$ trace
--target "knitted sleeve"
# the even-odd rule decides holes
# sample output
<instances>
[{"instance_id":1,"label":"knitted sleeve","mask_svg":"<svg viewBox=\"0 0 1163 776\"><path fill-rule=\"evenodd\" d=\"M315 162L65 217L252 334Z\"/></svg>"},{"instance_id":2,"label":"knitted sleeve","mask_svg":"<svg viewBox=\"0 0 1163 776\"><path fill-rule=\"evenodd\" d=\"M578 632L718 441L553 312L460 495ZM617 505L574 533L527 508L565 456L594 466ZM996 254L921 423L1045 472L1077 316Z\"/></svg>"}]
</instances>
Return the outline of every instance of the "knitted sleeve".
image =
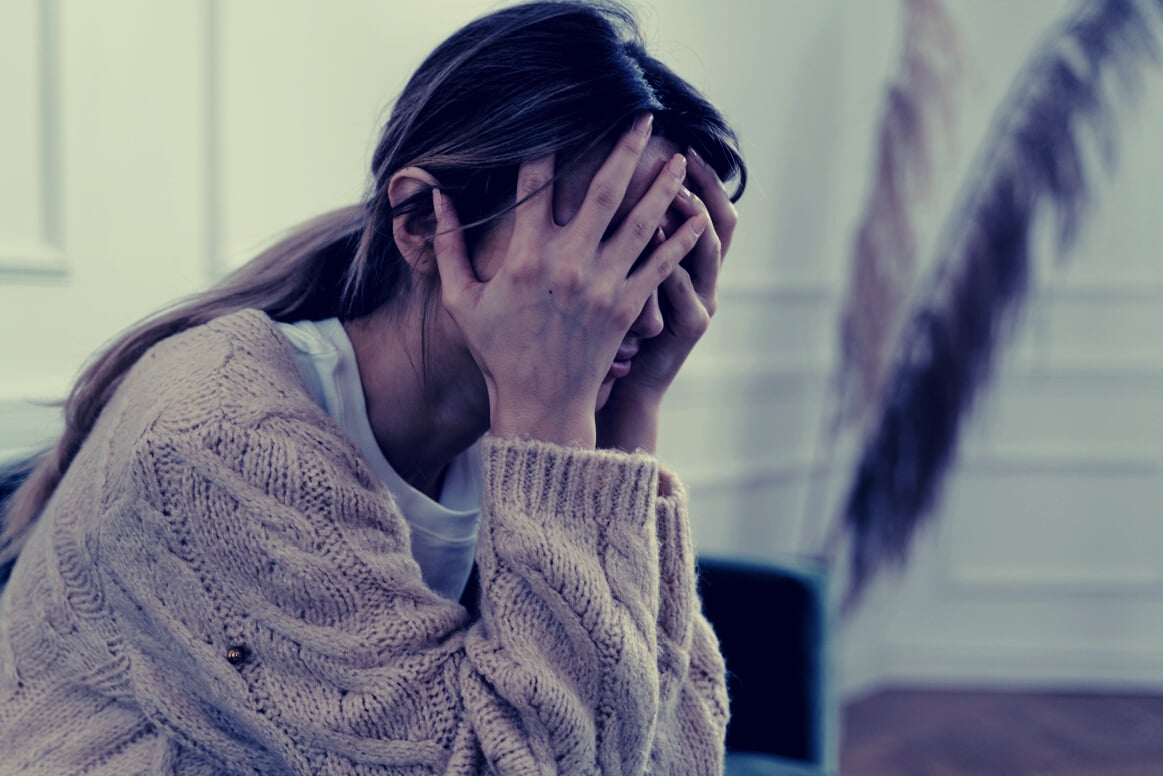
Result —
<instances>
[{"instance_id":1,"label":"knitted sleeve","mask_svg":"<svg viewBox=\"0 0 1163 776\"><path fill-rule=\"evenodd\" d=\"M479 620L427 589L409 552L406 523L351 448L314 426L269 419L249 425L221 423L144 436L123 498L109 506L95 538L106 604L114 614L109 645L125 668L132 699L170 741L162 770L253 774L286 773L714 773L720 771L726 706L721 659L698 608L681 492L671 492L652 458L489 439L484 444L486 493L478 557L482 595Z\"/></svg>"},{"instance_id":2,"label":"knitted sleeve","mask_svg":"<svg viewBox=\"0 0 1163 776\"><path fill-rule=\"evenodd\" d=\"M690 536L685 493L677 477L663 471L657 515L657 528L660 546L660 572L662 595L659 617L660 726L653 753L653 773L721 773L729 708L726 690L726 669L715 634L702 613L696 588L695 555Z\"/></svg>"}]
</instances>

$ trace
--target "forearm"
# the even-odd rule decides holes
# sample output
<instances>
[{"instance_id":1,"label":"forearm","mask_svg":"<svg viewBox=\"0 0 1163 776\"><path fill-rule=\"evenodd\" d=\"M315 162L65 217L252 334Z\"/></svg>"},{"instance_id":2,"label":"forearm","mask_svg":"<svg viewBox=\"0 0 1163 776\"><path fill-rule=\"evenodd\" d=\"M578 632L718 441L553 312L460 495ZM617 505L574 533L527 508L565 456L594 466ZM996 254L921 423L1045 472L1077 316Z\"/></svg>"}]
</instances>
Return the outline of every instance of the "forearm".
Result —
<instances>
[{"instance_id":1,"label":"forearm","mask_svg":"<svg viewBox=\"0 0 1163 776\"><path fill-rule=\"evenodd\" d=\"M660 682L660 707L655 747L652 757L656 772L680 772L715 774L721 771L729 709L726 688L726 670L714 632L702 614L697 591L696 559L690 533L685 494L678 479L664 470L661 475L657 530L659 540L660 600L658 623L658 639Z\"/></svg>"},{"instance_id":2,"label":"forearm","mask_svg":"<svg viewBox=\"0 0 1163 776\"><path fill-rule=\"evenodd\" d=\"M626 400L615 395L599 413L597 427L597 444L599 448L623 450L629 452L640 451L652 454L657 451L661 398L649 400Z\"/></svg>"},{"instance_id":3,"label":"forearm","mask_svg":"<svg viewBox=\"0 0 1163 776\"><path fill-rule=\"evenodd\" d=\"M648 762L653 772L715 774L721 770L728 709L725 669L714 634L702 614L696 588L695 560L683 487L650 456L564 450L550 445L485 440L494 522L482 537L478 555L482 573L484 627L469 636L468 652L474 667L514 709L523 709L520 728L538 739L530 747L572 755L593 752L602 771L641 773ZM563 770L580 769L582 760L560 760ZM577 730L593 730L593 738L578 739ZM544 640L529 642L530 632L540 633ZM520 650L504 649L505 644L521 644Z\"/></svg>"},{"instance_id":4,"label":"forearm","mask_svg":"<svg viewBox=\"0 0 1163 776\"><path fill-rule=\"evenodd\" d=\"M549 752L562 772L586 772L596 767L605 772L641 773L647 764L658 709L657 622L658 602L658 554L653 515L658 469L652 458L611 452L572 450L551 445L487 438L482 446L486 470L485 521L477 553L482 583L482 627L471 633L466 646L470 662L517 718L529 739L519 747L530 759L536 751ZM486 704L468 711L479 724L505 710ZM512 741L481 740L490 759L499 745L513 751Z\"/></svg>"}]
</instances>

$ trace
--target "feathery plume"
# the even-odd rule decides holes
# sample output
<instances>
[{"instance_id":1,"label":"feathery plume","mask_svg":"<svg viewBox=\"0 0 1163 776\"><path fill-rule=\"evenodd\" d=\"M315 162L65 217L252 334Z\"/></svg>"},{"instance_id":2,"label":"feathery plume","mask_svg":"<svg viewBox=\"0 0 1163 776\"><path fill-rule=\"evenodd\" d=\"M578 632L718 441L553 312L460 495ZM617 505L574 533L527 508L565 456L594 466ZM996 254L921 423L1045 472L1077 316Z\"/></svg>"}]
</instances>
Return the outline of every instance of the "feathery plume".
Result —
<instances>
[{"instance_id":1,"label":"feathery plume","mask_svg":"<svg viewBox=\"0 0 1163 776\"><path fill-rule=\"evenodd\" d=\"M911 210L930 190L932 170L931 152L934 124L938 122L950 133L961 70L959 38L941 0L903 0L901 56L898 71L887 92L877 131L872 185L857 229L850 261L849 284L841 316L840 355L836 378L837 404L832 430L853 421L864 434L879 402L889 361L912 289L916 270L916 247Z\"/></svg>"},{"instance_id":2,"label":"feathery plume","mask_svg":"<svg viewBox=\"0 0 1163 776\"><path fill-rule=\"evenodd\" d=\"M1083 141L1096 140L1107 168L1114 162L1116 134L1110 82L1136 86L1144 62L1158 60L1158 31L1163 0L1087 0L1046 37L1017 78L999 111L969 180L941 235L934 272L908 319L872 431L863 448L844 507L844 523L850 535L851 573L846 603L851 607L874 572L886 562L903 563L914 534L932 505L956 447L960 425L987 380L1000 335L1014 319L1025 297L1030 266L1031 230L1044 210L1056 215L1058 251L1064 253L1074 239L1091 199Z\"/></svg>"}]
</instances>

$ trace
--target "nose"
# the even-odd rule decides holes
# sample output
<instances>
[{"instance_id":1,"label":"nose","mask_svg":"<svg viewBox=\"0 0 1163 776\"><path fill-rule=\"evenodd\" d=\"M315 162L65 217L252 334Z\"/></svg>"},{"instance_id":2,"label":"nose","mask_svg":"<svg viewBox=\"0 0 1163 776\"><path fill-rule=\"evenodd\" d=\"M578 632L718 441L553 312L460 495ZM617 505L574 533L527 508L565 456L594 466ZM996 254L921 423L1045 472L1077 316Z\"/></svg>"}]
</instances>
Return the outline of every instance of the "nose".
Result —
<instances>
[{"instance_id":1,"label":"nose","mask_svg":"<svg viewBox=\"0 0 1163 776\"><path fill-rule=\"evenodd\" d=\"M659 290L656 288L647 300L629 331L642 339L649 339L657 336L662 332L664 325L659 302Z\"/></svg>"}]
</instances>

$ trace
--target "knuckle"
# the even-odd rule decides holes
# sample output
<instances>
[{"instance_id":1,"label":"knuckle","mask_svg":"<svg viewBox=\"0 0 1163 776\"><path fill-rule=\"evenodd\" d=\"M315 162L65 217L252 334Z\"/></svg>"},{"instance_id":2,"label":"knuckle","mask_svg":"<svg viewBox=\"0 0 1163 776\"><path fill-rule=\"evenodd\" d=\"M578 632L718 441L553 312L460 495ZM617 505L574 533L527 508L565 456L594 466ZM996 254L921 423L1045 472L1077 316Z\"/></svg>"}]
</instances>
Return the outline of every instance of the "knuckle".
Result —
<instances>
[{"instance_id":1,"label":"knuckle","mask_svg":"<svg viewBox=\"0 0 1163 776\"><path fill-rule=\"evenodd\" d=\"M712 232L707 236L708 242L708 249L711 250L716 258L721 258L722 250L722 243L721 239L716 233Z\"/></svg>"},{"instance_id":2,"label":"knuckle","mask_svg":"<svg viewBox=\"0 0 1163 776\"><path fill-rule=\"evenodd\" d=\"M710 313L703 311L698 312L692 325L693 330L696 335L701 337L709 329L710 321Z\"/></svg>"},{"instance_id":3,"label":"knuckle","mask_svg":"<svg viewBox=\"0 0 1163 776\"><path fill-rule=\"evenodd\" d=\"M669 257L665 257L660 260L657 266L658 279L660 282L670 276L674 269L674 261Z\"/></svg>"},{"instance_id":4,"label":"knuckle","mask_svg":"<svg viewBox=\"0 0 1163 776\"><path fill-rule=\"evenodd\" d=\"M515 256L508 262L507 271L512 280L517 283L527 284L536 280L540 273L537 263L522 256Z\"/></svg>"},{"instance_id":5,"label":"knuckle","mask_svg":"<svg viewBox=\"0 0 1163 776\"><path fill-rule=\"evenodd\" d=\"M554 286L560 288L564 291L575 291L584 288L584 274L580 266L575 261L558 265L554 270L552 276Z\"/></svg>"},{"instance_id":6,"label":"knuckle","mask_svg":"<svg viewBox=\"0 0 1163 776\"><path fill-rule=\"evenodd\" d=\"M632 234L636 241L645 242L653 236L655 228L652 224L646 222L640 219L634 219L630 226Z\"/></svg>"},{"instance_id":7,"label":"knuckle","mask_svg":"<svg viewBox=\"0 0 1163 776\"><path fill-rule=\"evenodd\" d=\"M550 179L538 173L529 173L521 176L518 182L517 192L519 200L523 200L535 195L545 188L550 183Z\"/></svg>"},{"instance_id":8,"label":"knuckle","mask_svg":"<svg viewBox=\"0 0 1163 776\"><path fill-rule=\"evenodd\" d=\"M692 250L697 244L702 236L702 235L697 234L690 228L683 229L683 235L680 243L684 251L684 255Z\"/></svg>"},{"instance_id":9,"label":"knuckle","mask_svg":"<svg viewBox=\"0 0 1163 776\"><path fill-rule=\"evenodd\" d=\"M619 198L616 193L614 187L603 181L595 181L591 193L591 198L595 205L604 211L612 211L616 209L619 203Z\"/></svg>"},{"instance_id":10,"label":"knuckle","mask_svg":"<svg viewBox=\"0 0 1163 776\"><path fill-rule=\"evenodd\" d=\"M733 204L728 204L724 211L723 215L721 219L723 223L723 229L728 230L733 230L737 224L739 219L738 211Z\"/></svg>"}]
</instances>

